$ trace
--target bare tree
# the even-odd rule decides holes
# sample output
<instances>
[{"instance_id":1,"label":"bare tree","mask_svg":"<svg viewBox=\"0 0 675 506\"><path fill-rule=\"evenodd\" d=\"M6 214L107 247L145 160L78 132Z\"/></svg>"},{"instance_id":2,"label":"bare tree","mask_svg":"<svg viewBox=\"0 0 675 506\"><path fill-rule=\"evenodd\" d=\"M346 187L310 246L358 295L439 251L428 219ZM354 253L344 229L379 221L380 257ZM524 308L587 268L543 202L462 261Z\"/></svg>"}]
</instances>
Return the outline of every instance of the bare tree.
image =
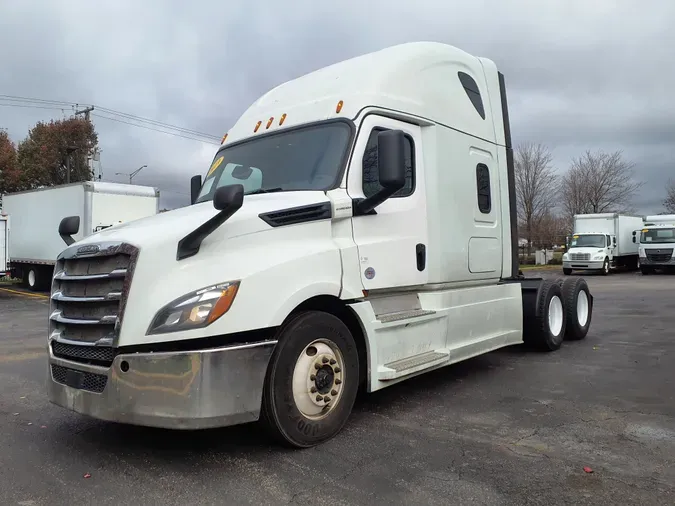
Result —
<instances>
[{"instance_id":1,"label":"bare tree","mask_svg":"<svg viewBox=\"0 0 675 506\"><path fill-rule=\"evenodd\" d=\"M667 213L675 213L675 180L669 180L667 187L667 192L665 200L664 198L663 204Z\"/></svg>"},{"instance_id":2,"label":"bare tree","mask_svg":"<svg viewBox=\"0 0 675 506\"><path fill-rule=\"evenodd\" d=\"M581 157L573 159L569 171L563 176L561 185L562 203L566 217L569 223L574 214L613 212L627 213L632 211L632 198L645 183L633 180L633 170L634 164L623 159L622 152L618 151L611 153L586 151Z\"/></svg>"},{"instance_id":3,"label":"bare tree","mask_svg":"<svg viewBox=\"0 0 675 506\"><path fill-rule=\"evenodd\" d=\"M549 210L542 215L533 228L533 243L537 248L546 249L551 249L556 246L560 246L565 244L566 226L564 218L555 214Z\"/></svg>"},{"instance_id":4,"label":"bare tree","mask_svg":"<svg viewBox=\"0 0 675 506\"><path fill-rule=\"evenodd\" d=\"M518 213L519 220L529 247L534 239L534 232L538 222L547 214L554 205L557 187L557 181L558 177L552 165L552 156L547 147L541 144L524 143L516 147L514 160L515 164L515 177Z\"/></svg>"}]
</instances>

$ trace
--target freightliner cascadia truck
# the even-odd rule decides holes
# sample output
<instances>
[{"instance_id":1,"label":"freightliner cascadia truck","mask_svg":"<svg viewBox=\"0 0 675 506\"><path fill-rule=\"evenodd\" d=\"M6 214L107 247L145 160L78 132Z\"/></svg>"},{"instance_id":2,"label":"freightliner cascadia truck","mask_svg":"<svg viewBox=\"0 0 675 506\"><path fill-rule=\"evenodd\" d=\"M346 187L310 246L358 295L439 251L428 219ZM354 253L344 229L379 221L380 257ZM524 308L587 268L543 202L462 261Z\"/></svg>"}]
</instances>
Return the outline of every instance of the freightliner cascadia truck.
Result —
<instances>
[{"instance_id":1,"label":"freightliner cascadia truck","mask_svg":"<svg viewBox=\"0 0 675 506\"><path fill-rule=\"evenodd\" d=\"M584 339L591 323L593 299L583 278L527 279L519 272L513 159L504 78L493 62L443 44L422 42L399 45L329 66L278 86L253 103L226 135L205 175L192 177L192 205L102 231L70 245L58 257L50 296L48 397L53 403L96 418L131 424L179 429L196 429L259 421L280 441L294 447L311 447L335 436L347 421L360 388L370 393L435 369L523 341L544 350L557 350L565 339ZM64 241L77 232L77 221L64 218L58 229Z\"/></svg>"}]
</instances>

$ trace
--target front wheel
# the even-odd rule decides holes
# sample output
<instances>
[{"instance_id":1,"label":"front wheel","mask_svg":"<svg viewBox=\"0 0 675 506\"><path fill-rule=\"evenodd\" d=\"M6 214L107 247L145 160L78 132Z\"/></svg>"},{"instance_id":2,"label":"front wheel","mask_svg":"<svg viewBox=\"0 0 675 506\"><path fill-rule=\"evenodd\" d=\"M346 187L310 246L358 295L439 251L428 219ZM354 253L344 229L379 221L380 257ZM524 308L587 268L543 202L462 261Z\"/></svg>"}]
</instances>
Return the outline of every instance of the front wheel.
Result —
<instances>
[{"instance_id":1,"label":"front wheel","mask_svg":"<svg viewBox=\"0 0 675 506\"><path fill-rule=\"evenodd\" d=\"M608 258L606 258L603 264L602 270L602 274L606 276L607 275L610 273L610 262Z\"/></svg>"},{"instance_id":2,"label":"front wheel","mask_svg":"<svg viewBox=\"0 0 675 506\"><path fill-rule=\"evenodd\" d=\"M339 433L349 417L357 394L359 382L359 359L356 343L347 326L338 318L330 314L317 311L308 311L296 315L281 328L277 344L269 365L263 392L262 409L262 421L273 436L282 443L296 448L308 448L329 440Z\"/></svg>"},{"instance_id":3,"label":"front wheel","mask_svg":"<svg viewBox=\"0 0 675 506\"><path fill-rule=\"evenodd\" d=\"M571 268L563 268L563 274L567 276L571 275L573 271Z\"/></svg>"}]
</instances>

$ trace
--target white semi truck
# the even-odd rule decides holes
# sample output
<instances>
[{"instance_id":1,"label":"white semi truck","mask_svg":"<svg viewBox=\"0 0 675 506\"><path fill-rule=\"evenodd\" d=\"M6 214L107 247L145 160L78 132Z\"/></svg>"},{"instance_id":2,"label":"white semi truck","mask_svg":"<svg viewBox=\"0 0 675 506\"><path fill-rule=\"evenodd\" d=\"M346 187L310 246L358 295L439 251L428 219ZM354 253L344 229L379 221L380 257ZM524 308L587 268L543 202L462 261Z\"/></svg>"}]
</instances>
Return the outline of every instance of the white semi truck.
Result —
<instances>
[{"instance_id":1,"label":"white semi truck","mask_svg":"<svg viewBox=\"0 0 675 506\"><path fill-rule=\"evenodd\" d=\"M657 270L675 270L675 215L672 214L668 215L663 215L645 216L644 223L642 229L635 231L633 241L639 247L640 265L640 269L643 275L654 273Z\"/></svg>"},{"instance_id":2,"label":"white semi truck","mask_svg":"<svg viewBox=\"0 0 675 506\"><path fill-rule=\"evenodd\" d=\"M643 218L639 216L622 215L615 213L596 213L574 215L574 232L569 242L567 251L563 256L563 271L565 275L569 275L575 270L597 270L606 275L614 269L620 268L639 269L638 247L633 239L634 231L642 228Z\"/></svg>"},{"instance_id":3,"label":"white semi truck","mask_svg":"<svg viewBox=\"0 0 675 506\"><path fill-rule=\"evenodd\" d=\"M228 133L205 175L192 179L193 205L103 231L73 244L59 255L53 282L49 323L49 399L56 404L96 418L132 424L181 429L216 427L260 420L279 440L294 447L311 447L336 435L348 419L358 390L375 391L412 377L493 350L525 341L546 350L557 350L565 339L584 339L591 323L593 299L583 278L560 280L526 279L519 273L513 159L504 79L493 62L440 43L408 43L335 64L276 87L252 104ZM64 236L77 232L76 225L66 218L59 229Z\"/></svg>"},{"instance_id":4,"label":"white semi truck","mask_svg":"<svg viewBox=\"0 0 675 506\"><path fill-rule=\"evenodd\" d=\"M56 258L63 248L63 241L58 232L59 223L65 217L76 216L81 226L73 240L83 239L100 230L121 223L157 214L159 206L159 191L154 187L87 181L2 195L3 211L10 217L9 242L9 267L13 276L21 279L24 285L33 290L41 290L50 288Z\"/></svg>"}]
</instances>

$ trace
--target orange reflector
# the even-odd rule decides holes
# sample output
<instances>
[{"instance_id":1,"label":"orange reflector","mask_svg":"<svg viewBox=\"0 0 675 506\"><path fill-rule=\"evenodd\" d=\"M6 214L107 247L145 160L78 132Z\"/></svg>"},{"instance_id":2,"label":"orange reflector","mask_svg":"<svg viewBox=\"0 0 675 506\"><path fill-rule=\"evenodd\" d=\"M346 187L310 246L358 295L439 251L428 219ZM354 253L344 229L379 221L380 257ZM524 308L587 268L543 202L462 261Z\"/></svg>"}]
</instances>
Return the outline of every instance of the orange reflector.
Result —
<instances>
[{"instance_id":1,"label":"orange reflector","mask_svg":"<svg viewBox=\"0 0 675 506\"><path fill-rule=\"evenodd\" d=\"M223 137L221 141L221 145L222 144L226 141L228 134L226 133Z\"/></svg>"},{"instance_id":2,"label":"orange reflector","mask_svg":"<svg viewBox=\"0 0 675 506\"><path fill-rule=\"evenodd\" d=\"M267 123L266 128L267 129L269 129L273 122L274 118L275 117L270 117Z\"/></svg>"},{"instance_id":3,"label":"orange reflector","mask_svg":"<svg viewBox=\"0 0 675 506\"><path fill-rule=\"evenodd\" d=\"M285 112L280 118L279 123L279 125L282 125L285 120L287 115L286 114Z\"/></svg>"},{"instance_id":4,"label":"orange reflector","mask_svg":"<svg viewBox=\"0 0 675 506\"><path fill-rule=\"evenodd\" d=\"M258 121L254 129L254 133L257 132L260 127L262 122L260 121Z\"/></svg>"},{"instance_id":5,"label":"orange reflector","mask_svg":"<svg viewBox=\"0 0 675 506\"><path fill-rule=\"evenodd\" d=\"M344 101L340 100L337 105L336 108L336 113L340 113L341 110L343 106L343 102Z\"/></svg>"}]
</instances>

